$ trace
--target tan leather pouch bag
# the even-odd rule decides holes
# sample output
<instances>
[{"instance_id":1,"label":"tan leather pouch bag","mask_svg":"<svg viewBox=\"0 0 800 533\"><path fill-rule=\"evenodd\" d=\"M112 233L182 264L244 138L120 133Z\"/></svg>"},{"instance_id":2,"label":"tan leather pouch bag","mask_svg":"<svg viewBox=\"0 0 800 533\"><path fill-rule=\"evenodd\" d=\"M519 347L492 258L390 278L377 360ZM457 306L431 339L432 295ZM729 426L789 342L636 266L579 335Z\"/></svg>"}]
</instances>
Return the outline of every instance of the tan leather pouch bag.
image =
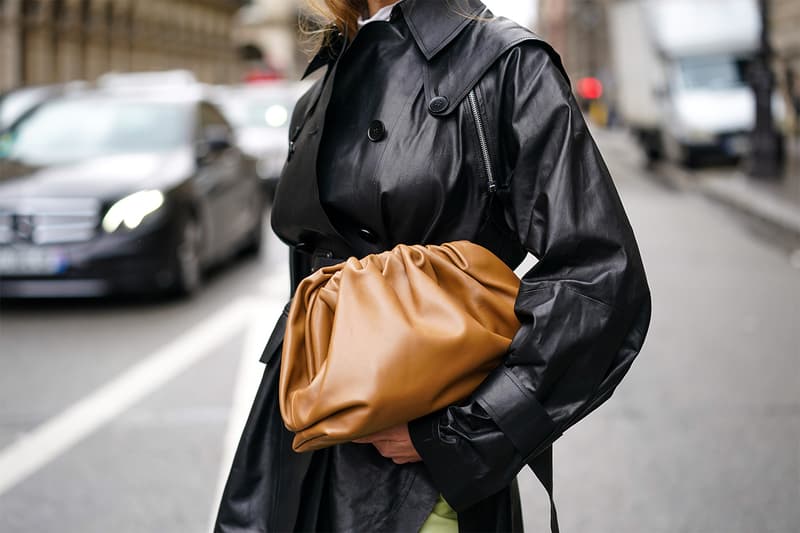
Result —
<instances>
[{"instance_id":1,"label":"tan leather pouch bag","mask_svg":"<svg viewBox=\"0 0 800 533\"><path fill-rule=\"evenodd\" d=\"M400 245L389 251L319 269L300 283L291 306L283 346L279 388L280 412L287 428L296 433L292 448L300 453L357 439L425 415L466 398L502 360L519 325L513 309L520 282L512 270L485 248L465 240L436 246Z\"/></svg>"}]
</instances>

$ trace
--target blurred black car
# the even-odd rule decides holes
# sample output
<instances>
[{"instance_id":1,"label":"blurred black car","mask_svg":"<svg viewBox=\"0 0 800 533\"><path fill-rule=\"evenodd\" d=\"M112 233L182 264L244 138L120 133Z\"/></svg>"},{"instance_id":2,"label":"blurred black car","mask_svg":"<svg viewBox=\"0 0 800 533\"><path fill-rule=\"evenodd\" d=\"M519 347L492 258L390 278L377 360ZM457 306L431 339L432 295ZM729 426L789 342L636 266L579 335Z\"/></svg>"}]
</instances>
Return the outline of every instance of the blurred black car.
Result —
<instances>
[{"instance_id":1,"label":"blurred black car","mask_svg":"<svg viewBox=\"0 0 800 533\"><path fill-rule=\"evenodd\" d=\"M289 120L298 99L311 86L309 82L270 81L268 82L237 86L218 86L213 97L234 127L238 147L252 157L258 159L257 172L270 198L274 192L279 177L288 154Z\"/></svg>"},{"instance_id":2,"label":"blurred black car","mask_svg":"<svg viewBox=\"0 0 800 533\"><path fill-rule=\"evenodd\" d=\"M187 294L198 289L204 269L244 249L256 250L260 247L264 201L253 160L243 155L233 142L232 128L217 108L195 87L160 93L94 90L48 101L33 109L0 135L0 297L42 297L93 296L122 292L173 292Z\"/></svg>"}]
</instances>

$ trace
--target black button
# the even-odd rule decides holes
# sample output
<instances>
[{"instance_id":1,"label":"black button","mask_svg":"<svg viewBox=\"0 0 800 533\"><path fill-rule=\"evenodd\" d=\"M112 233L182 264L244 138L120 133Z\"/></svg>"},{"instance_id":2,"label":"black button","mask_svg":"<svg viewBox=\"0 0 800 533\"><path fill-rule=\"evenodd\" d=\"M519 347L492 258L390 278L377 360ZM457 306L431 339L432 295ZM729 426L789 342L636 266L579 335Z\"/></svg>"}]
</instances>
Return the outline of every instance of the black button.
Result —
<instances>
[{"instance_id":1,"label":"black button","mask_svg":"<svg viewBox=\"0 0 800 533\"><path fill-rule=\"evenodd\" d=\"M378 120L373 120L370 124L368 131L368 137L370 141L374 142L378 142L384 139L386 135L386 130L385 126L382 121Z\"/></svg>"},{"instance_id":2,"label":"black button","mask_svg":"<svg viewBox=\"0 0 800 533\"><path fill-rule=\"evenodd\" d=\"M441 113L445 111L449 105L449 101L447 97L443 96L436 96L431 99L429 103L428 108L431 113L436 114Z\"/></svg>"},{"instance_id":3,"label":"black button","mask_svg":"<svg viewBox=\"0 0 800 533\"><path fill-rule=\"evenodd\" d=\"M374 243L377 242L378 238L371 230L365 228L359 229L359 234L361 238L370 243Z\"/></svg>"}]
</instances>

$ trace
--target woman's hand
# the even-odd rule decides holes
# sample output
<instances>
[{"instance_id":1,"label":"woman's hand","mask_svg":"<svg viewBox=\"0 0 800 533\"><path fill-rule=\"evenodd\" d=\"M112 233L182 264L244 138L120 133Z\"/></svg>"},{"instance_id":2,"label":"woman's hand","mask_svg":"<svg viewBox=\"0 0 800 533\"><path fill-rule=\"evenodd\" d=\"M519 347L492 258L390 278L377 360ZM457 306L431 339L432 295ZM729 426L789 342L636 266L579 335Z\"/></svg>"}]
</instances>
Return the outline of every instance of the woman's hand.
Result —
<instances>
[{"instance_id":1,"label":"woman's hand","mask_svg":"<svg viewBox=\"0 0 800 533\"><path fill-rule=\"evenodd\" d=\"M402 424L392 428L379 432L363 438L354 440L353 442L363 444L373 444L382 456L392 460L395 464L403 464L423 461L413 444L410 437L407 424Z\"/></svg>"}]
</instances>

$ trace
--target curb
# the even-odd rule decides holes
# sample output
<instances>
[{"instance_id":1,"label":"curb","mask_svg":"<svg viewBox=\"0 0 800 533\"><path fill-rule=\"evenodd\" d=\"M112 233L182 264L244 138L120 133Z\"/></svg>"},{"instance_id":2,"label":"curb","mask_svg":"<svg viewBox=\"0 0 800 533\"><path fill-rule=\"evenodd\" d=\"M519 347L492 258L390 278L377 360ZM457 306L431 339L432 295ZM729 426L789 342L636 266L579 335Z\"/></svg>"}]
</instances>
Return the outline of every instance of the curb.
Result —
<instances>
[{"instance_id":1,"label":"curb","mask_svg":"<svg viewBox=\"0 0 800 533\"><path fill-rule=\"evenodd\" d=\"M756 186L749 183L747 178L741 173L733 176L717 177L701 177L695 183L698 190L706 196L760 222L770 226L800 242L800 207L777 196L773 193L761 190Z\"/></svg>"}]
</instances>

